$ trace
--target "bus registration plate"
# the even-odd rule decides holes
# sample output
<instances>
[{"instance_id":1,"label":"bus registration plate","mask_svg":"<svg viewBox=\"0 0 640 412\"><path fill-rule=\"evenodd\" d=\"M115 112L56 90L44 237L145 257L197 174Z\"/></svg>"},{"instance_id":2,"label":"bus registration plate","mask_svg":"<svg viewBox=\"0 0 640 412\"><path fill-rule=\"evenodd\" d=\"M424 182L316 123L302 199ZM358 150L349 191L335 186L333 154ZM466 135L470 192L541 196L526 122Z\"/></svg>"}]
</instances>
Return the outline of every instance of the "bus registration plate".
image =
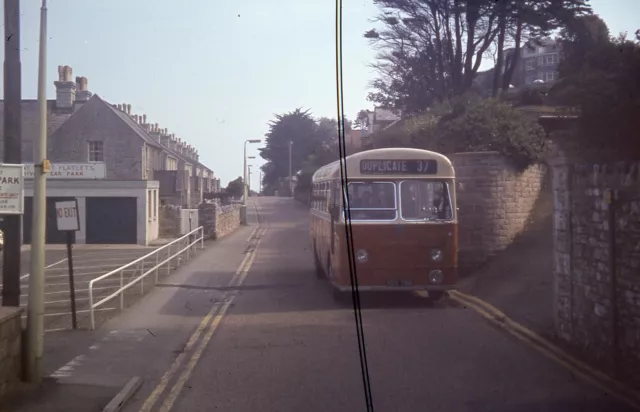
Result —
<instances>
[{"instance_id":1,"label":"bus registration plate","mask_svg":"<svg viewBox=\"0 0 640 412\"><path fill-rule=\"evenodd\" d=\"M408 287L413 285L413 282L409 280L389 280L386 282L387 286L396 287Z\"/></svg>"}]
</instances>

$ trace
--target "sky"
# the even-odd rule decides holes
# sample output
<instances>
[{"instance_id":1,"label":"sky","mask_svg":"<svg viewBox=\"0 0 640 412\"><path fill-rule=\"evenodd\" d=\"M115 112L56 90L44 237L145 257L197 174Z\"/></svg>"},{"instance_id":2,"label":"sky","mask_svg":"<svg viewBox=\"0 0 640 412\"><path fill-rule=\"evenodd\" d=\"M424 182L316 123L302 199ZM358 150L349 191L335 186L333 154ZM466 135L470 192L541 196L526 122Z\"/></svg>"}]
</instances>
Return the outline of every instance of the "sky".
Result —
<instances>
[{"instance_id":1,"label":"sky","mask_svg":"<svg viewBox=\"0 0 640 412\"><path fill-rule=\"evenodd\" d=\"M337 117L335 58L335 2L330 0L237 0L225 2L206 0L48 0L47 98L54 98L58 64L72 66L74 76L87 76L89 90L110 102L131 104L133 114L146 114L149 120L197 148L201 161L213 170L223 185L242 175L243 142L248 139L263 139L275 114L291 111L299 107L310 109L314 116ZM343 79L345 115L353 119L359 110L373 107L366 97L375 74L369 66L376 54L362 34L373 26L371 20L378 12L372 0L343 0ZM37 98L37 85L40 0L25 0L21 2L22 98ZM632 35L640 25L635 17L640 14L640 0L590 0L594 11L605 20L613 35L626 30ZM249 145L249 155L254 155L251 188L259 186L259 168L265 161L258 156L257 145Z\"/></svg>"}]
</instances>

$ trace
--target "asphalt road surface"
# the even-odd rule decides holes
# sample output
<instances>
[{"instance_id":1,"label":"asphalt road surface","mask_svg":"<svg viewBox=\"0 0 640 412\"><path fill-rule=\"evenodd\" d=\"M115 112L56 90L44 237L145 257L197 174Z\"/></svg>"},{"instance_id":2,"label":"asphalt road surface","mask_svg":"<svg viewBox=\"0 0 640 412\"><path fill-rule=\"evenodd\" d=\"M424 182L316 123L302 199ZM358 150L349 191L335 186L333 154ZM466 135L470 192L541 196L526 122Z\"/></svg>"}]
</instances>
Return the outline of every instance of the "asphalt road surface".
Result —
<instances>
[{"instance_id":1,"label":"asphalt road surface","mask_svg":"<svg viewBox=\"0 0 640 412\"><path fill-rule=\"evenodd\" d=\"M150 293L138 305L105 325L105 333L113 337L95 350L95 358L109 359L109 371L95 372L96 380L139 375L146 381L124 411L306 411L366 411L353 308L333 302L326 283L314 276L313 260L308 245L308 210L289 199L257 198L262 218L261 228L248 240L251 228L245 228L212 246L181 272ZM418 296L397 295L384 297L364 297L362 312L373 404L376 411L441 411L454 412L625 411L629 408L517 339L491 325L474 311L448 301L431 307ZM82 362L76 362L75 370L67 373L78 381L89 382L89 375L82 375Z\"/></svg>"}]
</instances>

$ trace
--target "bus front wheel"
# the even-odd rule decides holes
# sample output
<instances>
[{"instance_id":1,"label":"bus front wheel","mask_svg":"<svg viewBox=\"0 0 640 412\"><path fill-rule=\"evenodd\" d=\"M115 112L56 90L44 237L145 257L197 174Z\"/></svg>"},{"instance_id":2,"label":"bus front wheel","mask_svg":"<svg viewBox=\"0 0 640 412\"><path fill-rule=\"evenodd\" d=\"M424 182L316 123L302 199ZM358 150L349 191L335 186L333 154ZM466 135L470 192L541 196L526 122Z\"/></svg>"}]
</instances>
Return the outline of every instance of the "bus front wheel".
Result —
<instances>
[{"instance_id":1,"label":"bus front wheel","mask_svg":"<svg viewBox=\"0 0 640 412\"><path fill-rule=\"evenodd\" d=\"M430 303L434 303L440 301L445 295L445 291L428 291L428 297L426 297L427 302Z\"/></svg>"}]
</instances>

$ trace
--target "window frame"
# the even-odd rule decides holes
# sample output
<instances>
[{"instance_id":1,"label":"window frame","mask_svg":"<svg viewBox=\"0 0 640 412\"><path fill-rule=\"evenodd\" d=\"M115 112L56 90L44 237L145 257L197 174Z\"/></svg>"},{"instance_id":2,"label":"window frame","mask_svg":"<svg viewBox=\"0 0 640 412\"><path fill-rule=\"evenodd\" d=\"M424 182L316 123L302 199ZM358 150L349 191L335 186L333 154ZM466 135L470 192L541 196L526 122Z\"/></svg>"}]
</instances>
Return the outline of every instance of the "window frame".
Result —
<instances>
[{"instance_id":1,"label":"window frame","mask_svg":"<svg viewBox=\"0 0 640 412\"><path fill-rule=\"evenodd\" d=\"M87 141L87 159L89 163L103 163L105 162L105 158L104 141L100 140L89 140L91 141ZM100 144L100 151L102 160L91 160L91 155L96 152L98 151L92 150L92 144Z\"/></svg>"},{"instance_id":2,"label":"window frame","mask_svg":"<svg viewBox=\"0 0 640 412\"><path fill-rule=\"evenodd\" d=\"M393 219L358 219L351 217L351 222L393 222L397 221L399 216L398 193L398 186L395 181L370 181L365 180L361 181L349 182L344 189L348 192L350 185L355 184L389 184L393 186L394 202L394 208L352 208L348 199L346 205L342 209L342 218L346 221L348 217L346 212L349 207L350 214L354 211L386 211L393 210L395 213Z\"/></svg>"},{"instance_id":3,"label":"window frame","mask_svg":"<svg viewBox=\"0 0 640 412\"><path fill-rule=\"evenodd\" d=\"M400 200L399 209L399 217L401 221L408 222L417 222L440 223L450 223L455 221L455 211L453 206L453 202L451 196L451 191L450 182L445 179L406 179L398 182L398 196ZM440 183L445 185L446 190L449 209L451 212L451 217L448 219L436 219L432 220L424 219L417 219L405 218L402 213L402 184L406 182L417 182Z\"/></svg>"}]
</instances>

